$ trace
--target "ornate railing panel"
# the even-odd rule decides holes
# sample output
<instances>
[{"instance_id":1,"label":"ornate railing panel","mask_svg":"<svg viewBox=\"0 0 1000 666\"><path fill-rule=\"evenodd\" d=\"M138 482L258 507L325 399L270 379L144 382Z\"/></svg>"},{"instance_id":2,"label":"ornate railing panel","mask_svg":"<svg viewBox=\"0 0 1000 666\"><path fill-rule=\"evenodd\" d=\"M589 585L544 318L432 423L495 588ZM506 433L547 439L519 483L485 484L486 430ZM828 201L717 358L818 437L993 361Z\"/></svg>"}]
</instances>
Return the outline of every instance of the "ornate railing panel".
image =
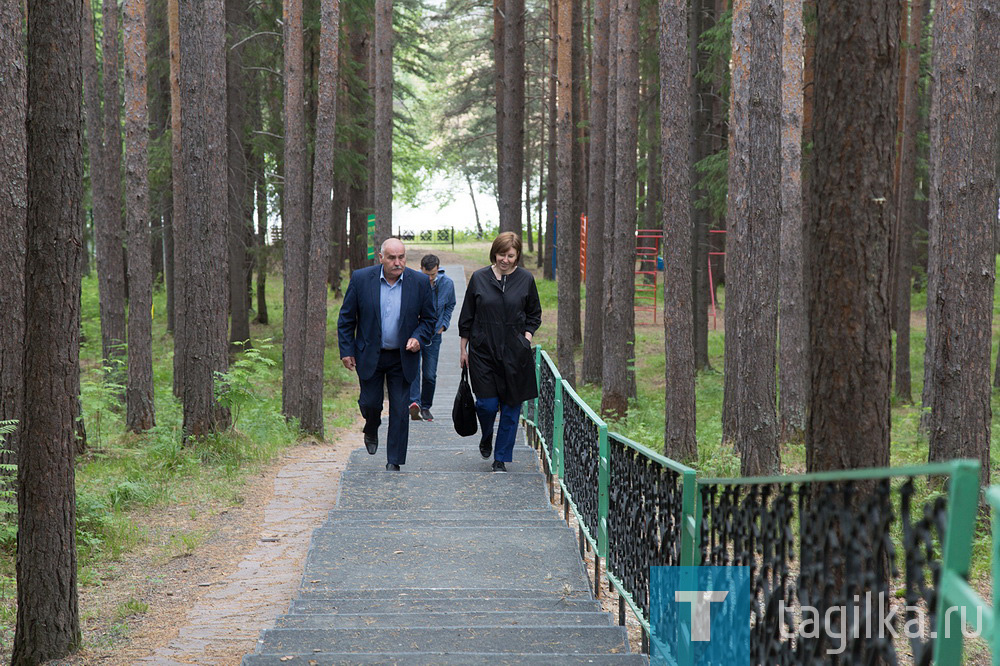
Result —
<instances>
[{"instance_id":1,"label":"ornate railing panel","mask_svg":"<svg viewBox=\"0 0 1000 666\"><path fill-rule=\"evenodd\" d=\"M700 543L702 565L749 566L756 603L752 612L751 652L753 663L772 664L827 663L833 654L852 663L901 663L900 653L913 654L901 661L920 665L932 663L940 573L944 559L945 527L949 519L947 497L927 488L944 485L951 475L953 487L958 484L949 465L924 467L925 473L892 477L892 470L873 470L869 474L842 472L845 478L793 477L721 481L699 480L702 513ZM818 612L821 624L816 632L806 625ZM830 630L824 622L828 611L837 625Z\"/></svg>"},{"instance_id":2,"label":"ornate railing panel","mask_svg":"<svg viewBox=\"0 0 1000 666\"><path fill-rule=\"evenodd\" d=\"M650 628L649 566L736 565L750 567L754 604L746 620L751 626L751 662L760 664L897 663L924 664L961 664L964 645L959 608L992 646L996 666L1000 660L1000 596L993 609L968 582L972 540L979 511L979 463L962 460L916 467L871 469L761 478L697 479L694 471L618 434L607 434L607 427L564 381L546 352L537 351L539 398L525 413L531 436L540 446L586 539L596 548L595 577L600 575L600 559L606 558L606 575L647 632ZM816 631L804 632L804 610L822 613L833 608L844 629L829 631L822 616ZM994 509L994 534L1000 532L1000 486L986 493ZM995 540L993 579L1000 579L1000 540ZM677 627L677 622L661 616L653 619L653 626ZM676 604L656 612L671 614ZM662 645L662 635L648 636Z\"/></svg>"},{"instance_id":3,"label":"ornate railing panel","mask_svg":"<svg viewBox=\"0 0 1000 666\"><path fill-rule=\"evenodd\" d=\"M563 484L573 503L590 540L596 545L599 525L599 500L600 428L604 425L568 385L563 383L563 463L564 469Z\"/></svg>"},{"instance_id":4,"label":"ornate railing panel","mask_svg":"<svg viewBox=\"0 0 1000 666\"><path fill-rule=\"evenodd\" d=\"M650 566L679 566L692 564L683 554L685 512L694 510L694 470L668 460L643 446L616 433L609 433L608 440L610 466L609 483L608 540L607 572L614 585L629 596L634 609L640 618L649 619ZM689 485L685 496L685 479Z\"/></svg>"},{"instance_id":5,"label":"ornate railing panel","mask_svg":"<svg viewBox=\"0 0 1000 666\"><path fill-rule=\"evenodd\" d=\"M552 463L555 428L556 391L561 382L561 378L547 354L543 350L539 364L539 387L537 428L542 440L542 445L549 462Z\"/></svg>"}]
</instances>

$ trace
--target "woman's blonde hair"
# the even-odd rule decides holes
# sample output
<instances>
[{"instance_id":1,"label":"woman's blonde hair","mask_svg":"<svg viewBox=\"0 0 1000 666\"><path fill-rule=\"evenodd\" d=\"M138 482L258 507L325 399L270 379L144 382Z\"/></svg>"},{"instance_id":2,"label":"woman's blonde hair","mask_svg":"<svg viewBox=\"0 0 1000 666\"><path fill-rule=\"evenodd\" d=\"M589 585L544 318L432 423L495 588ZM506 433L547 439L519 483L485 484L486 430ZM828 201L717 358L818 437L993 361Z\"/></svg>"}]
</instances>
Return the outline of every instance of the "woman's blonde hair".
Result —
<instances>
[{"instance_id":1,"label":"woman's blonde hair","mask_svg":"<svg viewBox=\"0 0 1000 666\"><path fill-rule=\"evenodd\" d=\"M490 260L491 264L496 263L496 255L506 252L513 248L517 254L517 259L515 263L519 263L522 252L522 243L520 238L516 233L508 231L500 233L493 241L490 252Z\"/></svg>"}]
</instances>

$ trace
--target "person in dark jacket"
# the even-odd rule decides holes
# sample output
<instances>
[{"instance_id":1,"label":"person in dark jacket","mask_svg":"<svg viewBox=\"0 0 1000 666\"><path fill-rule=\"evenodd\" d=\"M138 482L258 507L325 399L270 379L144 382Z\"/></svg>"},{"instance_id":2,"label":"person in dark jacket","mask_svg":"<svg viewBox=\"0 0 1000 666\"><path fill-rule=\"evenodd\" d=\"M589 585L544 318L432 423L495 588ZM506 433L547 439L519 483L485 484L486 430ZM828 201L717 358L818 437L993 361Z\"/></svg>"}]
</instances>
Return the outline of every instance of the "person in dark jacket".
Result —
<instances>
[{"instance_id":1,"label":"person in dark jacket","mask_svg":"<svg viewBox=\"0 0 1000 666\"><path fill-rule=\"evenodd\" d=\"M503 232L496 237L490 251L491 265L474 272L467 287L458 325L461 342L460 366L469 368L472 387L476 397L476 410L482 429L480 452L485 460L494 454L493 471L506 471L505 463L512 461L513 449L522 402L537 396L531 338L541 323L541 306L533 276L528 270L518 266L522 247L520 238L514 232ZM493 426L499 411L500 421L493 447Z\"/></svg>"},{"instance_id":2,"label":"person in dark jacket","mask_svg":"<svg viewBox=\"0 0 1000 666\"><path fill-rule=\"evenodd\" d=\"M353 271L340 311L338 322L338 339L340 355L344 367L357 373L360 384L359 408L365 420L364 443L369 454L374 455L378 447L378 429L381 423L384 390L388 389L389 417L387 440L387 470L398 471L406 461L408 438L407 408L410 386L417 376L420 349L430 343L436 317L429 280L420 273L406 267L405 247L399 239L389 238L384 241L379 253L380 264Z\"/></svg>"}]
</instances>

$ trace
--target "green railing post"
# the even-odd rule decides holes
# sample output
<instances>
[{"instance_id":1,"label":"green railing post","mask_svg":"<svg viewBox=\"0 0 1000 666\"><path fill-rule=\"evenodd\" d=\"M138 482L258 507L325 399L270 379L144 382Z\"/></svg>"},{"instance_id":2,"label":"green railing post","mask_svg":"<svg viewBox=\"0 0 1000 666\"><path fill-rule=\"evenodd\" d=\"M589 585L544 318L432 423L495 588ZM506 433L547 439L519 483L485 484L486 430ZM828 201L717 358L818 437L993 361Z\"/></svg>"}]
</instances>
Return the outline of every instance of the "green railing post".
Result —
<instances>
[{"instance_id":1,"label":"green railing post","mask_svg":"<svg viewBox=\"0 0 1000 666\"><path fill-rule=\"evenodd\" d=\"M563 440L563 392L562 379L557 377L555 384L553 441L552 445L553 471L559 479L564 479Z\"/></svg>"},{"instance_id":2,"label":"green railing post","mask_svg":"<svg viewBox=\"0 0 1000 666\"><path fill-rule=\"evenodd\" d=\"M682 472L682 512L680 566L698 566L698 542L700 519L699 502L697 488L697 473L693 470Z\"/></svg>"},{"instance_id":3,"label":"green railing post","mask_svg":"<svg viewBox=\"0 0 1000 666\"><path fill-rule=\"evenodd\" d=\"M533 412L534 414L535 427L536 435L540 430L539 401L541 388L540 379L540 365L542 361L541 353L542 351L541 345L535 345L535 367L536 391L539 394L533 399L534 408Z\"/></svg>"},{"instance_id":4,"label":"green railing post","mask_svg":"<svg viewBox=\"0 0 1000 666\"><path fill-rule=\"evenodd\" d=\"M596 536L598 544L598 556L607 558L608 550L608 527L610 472L610 458L608 438L608 429L606 424L602 424L598 426L599 440L599 458L598 479L599 483L598 496L598 532Z\"/></svg>"},{"instance_id":5,"label":"green railing post","mask_svg":"<svg viewBox=\"0 0 1000 666\"><path fill-rule=\"evenodd\" d=\"M993 591L992 598L994 619L1000 618L1000 596L996 589L997 583L1000 579L1000 538L997 538L1000 533L1000 487L994 486L987 490L986 496L992 510L992 581ZM992 656L992 662L994 666L1000 666L1000 633L995 626L992 632L988 638Z\"/></svg>"},{"instance_id":6,"label":"green railing post","mask_svg":"<svg viewBox=\"0 0 1000 666\"><path fill-rule=\"evenodd\" d=\"M952 463L952 473L949 482L948 520L942 548L941 570L943 579L953 574L964 580L968 575L974 530L979 507L979 463L971 460L957 460ZM936 620L934 650L934 664L961 664L963 641L961 615L956 612L945 612L949 605L948 594L939 594Z\"/></svg>"}]
</instances>

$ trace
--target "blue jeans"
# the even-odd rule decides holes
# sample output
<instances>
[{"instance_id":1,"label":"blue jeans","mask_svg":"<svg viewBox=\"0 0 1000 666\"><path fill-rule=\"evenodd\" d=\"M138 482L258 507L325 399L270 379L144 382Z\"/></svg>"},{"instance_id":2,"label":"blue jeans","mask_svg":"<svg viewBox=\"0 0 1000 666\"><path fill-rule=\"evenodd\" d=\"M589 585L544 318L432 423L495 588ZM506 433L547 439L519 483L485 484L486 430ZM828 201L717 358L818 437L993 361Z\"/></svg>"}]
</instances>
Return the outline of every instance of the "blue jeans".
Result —
<instances>
[{"instance_id":1,"label":"blue jeans","mask_svg":"<svg viewBox=\"0 0 1000 666\"><path fill-rule=\"evenodd\" d=\"M412 383L410 389L410 403L417 402L422 409L428 409L432 406L436 383L436 375L441 345L442 334L435 334L432 338L430 344L422 347L420 353L420 371Z\"/></svg>"},{"instance_id":2,"label":"blue jeans","mask_svg":"<svg viewBox=\"0 0 1000 666\"><path fill-rule=\"evenodd\" d=\"M512 456L521 408L520 403L515 406L501 404L498 397L477 399L475 403L477 414L482 430L482 437L492 436L494 423L499 410L500 420L497 430L494 446L494 460L500 462L512 462Z\"/></svg>"}]
</instances>

